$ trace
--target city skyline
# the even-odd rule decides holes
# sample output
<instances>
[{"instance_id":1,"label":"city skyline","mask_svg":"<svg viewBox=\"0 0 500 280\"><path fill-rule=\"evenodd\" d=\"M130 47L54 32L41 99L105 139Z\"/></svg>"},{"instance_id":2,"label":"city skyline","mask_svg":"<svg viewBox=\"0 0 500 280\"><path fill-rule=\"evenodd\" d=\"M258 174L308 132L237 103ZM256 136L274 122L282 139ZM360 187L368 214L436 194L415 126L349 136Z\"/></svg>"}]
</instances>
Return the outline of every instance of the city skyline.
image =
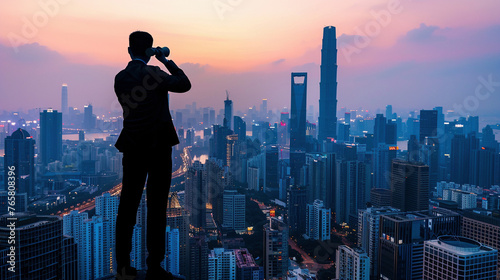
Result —
<instances>
[{"instance_id":1,"label":"city skyline","mask_svg":"<svg viewBox=\"0 0 500 280\"><path fill-rule=\"evenodd\" d=\"M499 4L493 1L485 1L466 8L462 5L444 6L445 12L436 9L435 4L424 1L376 1L355 4L322 2L304 8L295 1L284 7L279 3L235 2L225 10L215 9L225 1L203 2L196 9L188 8L186 4L163 3L153 12L153 6L132 7L132 2L108 3L99 7L55 0L53 8L21 0L2 10L1 24L8 28L0 37L0 56L8 67L1 67L0 90L5 97L0 110L59 107L61 84L68 83L68 105L81 108L85 104L91 103L106 110L115 111L119 110L112 93L113 76L129 60L126 50L128 33L138 29L150 31L155 39L155 45L168 45L172 51L172 58L186 70L193 80L193 89L189 94L171 96L172 109L178 109L196 99L200 106L219 107L215 100L230 90L236 111L245 108L247 104L258 104L261 99L268 98L270 109L289 105L287 78L290 72L309 72L308 102L317 112L319 107L320 57L322 28L331 25L337 27L338 53L338 107L357 108L361 106L373 111L388 104L405 110L431 108L437 105L472 115L482 113L486 118L499 119L494 105L500 100L494 93L500 76L498 65L500 21L493 12ZM179 12L166 18L160 18L162 10L175 10ZM300 8L302 20L300 25L292 22ZM475 89L483 84L481 99L476 97ZM35 27L30 34L28 21ZM28 75L31 79L29 83L24 82Z\"/></svg>"},{"instance_id":2,"label":"city skyline","mask_svg":"<svg viewBox=\"0 0 500 280\"><path fill-rule=\"evenodd\" d=\"M459 268L466 279L483 274L500 279L500 66L500 1L486 0L472 5L460 0L451 5L423 0L400 0L280 2L221 0L179 2L152 0L146 2L109 0L100 5L66 0L18 1L0 8L0 25L7 27L0 37L0 176L0 278L103 280L137 273L137 280L155 278L170 271L177 280L253 279L413 279L442 277L436 264L441 250L483 258ZM168 46L173 62L149 57L150 35L141 31L132 33L131 62L127 52L129 33L136 30L151 32L154 46ZM173 73L171 77L155 68L142 62ZM155 74L156 85L147 82ZM116 73L129 62L125 71Z\"/></svg>"}]
</instances>

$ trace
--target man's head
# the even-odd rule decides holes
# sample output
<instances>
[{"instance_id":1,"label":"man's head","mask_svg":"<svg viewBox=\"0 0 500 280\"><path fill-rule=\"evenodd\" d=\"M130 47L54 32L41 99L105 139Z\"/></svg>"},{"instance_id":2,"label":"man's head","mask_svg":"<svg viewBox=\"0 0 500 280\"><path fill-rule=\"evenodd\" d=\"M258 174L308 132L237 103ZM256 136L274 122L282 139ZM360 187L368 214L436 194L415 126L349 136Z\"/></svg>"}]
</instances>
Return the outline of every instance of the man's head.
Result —
<instances>
[{"instance_id":1,"label":"man's head","mask_svg":"<svg viewBox=\"0 0 500 280\"><path fill-rule=\"evenodd\" d=\"M129 47L128 49L130 54L132 58L138 58L145 59L149 60L149 57L145 53L147 49L152 47L153 43L153 38L149 33L142 31L136 31L132 33L131 33L129 37Z\"/></svg>"}]
</instances>

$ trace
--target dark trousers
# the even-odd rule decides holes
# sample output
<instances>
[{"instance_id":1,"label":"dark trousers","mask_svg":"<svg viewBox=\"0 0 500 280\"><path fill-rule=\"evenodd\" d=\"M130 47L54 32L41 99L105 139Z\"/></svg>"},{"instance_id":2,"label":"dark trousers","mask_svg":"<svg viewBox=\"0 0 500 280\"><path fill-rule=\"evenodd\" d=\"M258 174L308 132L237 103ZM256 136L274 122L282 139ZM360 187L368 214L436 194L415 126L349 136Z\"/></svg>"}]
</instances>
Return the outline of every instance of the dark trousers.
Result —
<instances>
[{"instance_id":1,"label":"dark trousers","mask_svg":"<svg viewBox=\"0 0 500 280\"><path fill-rule=\"evenodd\" d=\"M147 179L146 195L147 203L147 234L146 239L148 254L147 262L148 268L160 266L165 256L165 246L166 212L172 172L172 163L171 159L172 149L169 145L168 147L159 147L149 152L139 153L134 151L128 152L124 152L122 161L123 169L123 177L121 194L116 225L116 244L117 266L119 269L124 266L130 264L130 254L132 246L132 238L134 225L136 224L136 214L142 196L144 185Z\"/></svg>"}]
</instances>

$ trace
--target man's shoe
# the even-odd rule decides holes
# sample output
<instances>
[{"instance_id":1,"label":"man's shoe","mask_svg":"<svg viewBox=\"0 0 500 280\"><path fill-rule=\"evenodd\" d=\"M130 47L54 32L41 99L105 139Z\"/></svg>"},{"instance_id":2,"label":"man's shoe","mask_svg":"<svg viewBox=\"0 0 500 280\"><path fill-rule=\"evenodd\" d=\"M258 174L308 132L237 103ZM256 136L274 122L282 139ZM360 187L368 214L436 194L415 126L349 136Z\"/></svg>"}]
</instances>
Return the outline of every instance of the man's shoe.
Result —
<instances>
[{"instance_id":1,"label":"man's shoe","mask_svg":"<svg viewBox=\"0 0 500 280\"><path fill-rule=\"evenodd\" d=\"M135 280L137 275L137 270L134 268L128 265L129 266L125 266L120 269L118 269L118 274L117 272L116 279L119 280Z\"/></svg>"},{"instance_id":2,"label":"man's shoe","mask_svg":"<svg viewBox=\"0 0 500 280\"><path fill-rule=\"evenodd\" d=\"M148 268L145 279L148 280L173 280L173 275L169 272L165 271L162 267L151 267L153 268Z\"/></svg>"}]
</instances>

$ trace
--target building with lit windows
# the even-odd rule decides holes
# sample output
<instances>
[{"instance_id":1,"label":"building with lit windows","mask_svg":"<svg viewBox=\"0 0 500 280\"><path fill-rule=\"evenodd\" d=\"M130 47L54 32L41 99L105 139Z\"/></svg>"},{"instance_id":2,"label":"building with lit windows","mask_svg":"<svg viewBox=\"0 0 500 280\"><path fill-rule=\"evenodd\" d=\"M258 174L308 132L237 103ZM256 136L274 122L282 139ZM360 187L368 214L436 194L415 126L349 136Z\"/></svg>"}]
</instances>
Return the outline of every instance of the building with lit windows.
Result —
<instances>
[{"instance_id":1,"label":"building with lit windows","mask_svg":"<svg viewBox=\"0 0 500 280\"><path fill-rule=\"evenodd\" d=\"M482 279L484 280L495 279L497 266L497 250L482 244L474 240L468 238L457 236L442 236L437 239L424 242L424 251L423 280L448 279L459 279L463 280Z\"/></svg>"}]
</instances>

